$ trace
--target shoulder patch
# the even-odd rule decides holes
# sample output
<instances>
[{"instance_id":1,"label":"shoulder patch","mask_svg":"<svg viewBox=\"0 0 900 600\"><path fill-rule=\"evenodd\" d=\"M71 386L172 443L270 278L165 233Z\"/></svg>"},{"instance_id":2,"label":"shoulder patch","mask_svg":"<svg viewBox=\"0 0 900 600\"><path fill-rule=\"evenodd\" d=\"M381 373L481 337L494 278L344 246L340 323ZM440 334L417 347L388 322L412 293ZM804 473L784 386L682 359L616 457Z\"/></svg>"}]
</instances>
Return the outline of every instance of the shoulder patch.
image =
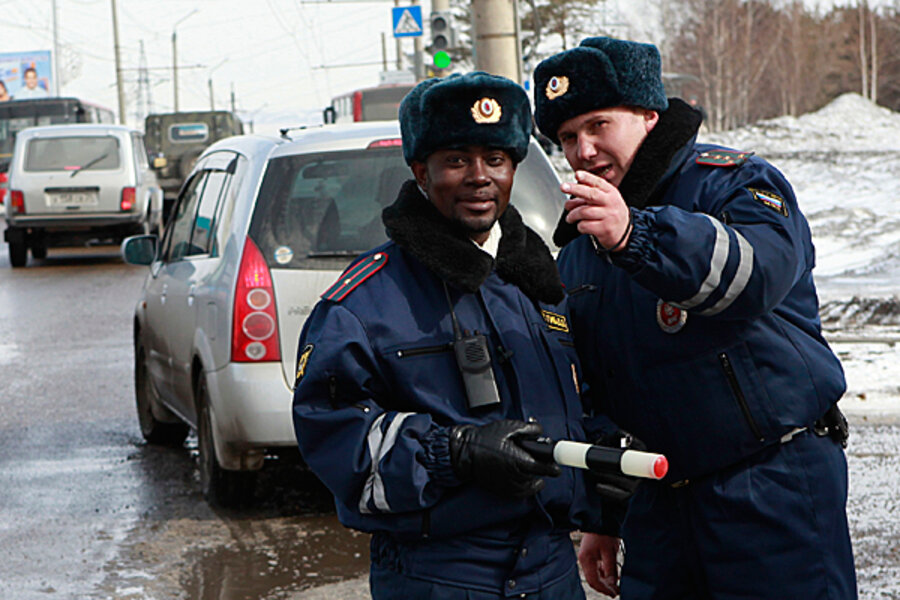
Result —
<instances>
[{"instance_id":1,"label":"shoulder patch","mask_svg":"<svg viewBox=\"0 0 900 600\"><path fill-rule=\"evenodd\" d=\"M306 344L298 358L297 365L297 370L294 387L295 389L304 376L309 359L314 349L314 344Z\"/></svg>"},{"instance_id":2,"label":"shoulder patch","mask_svg":"<svg viewBox=\"0 0 900 600\"><path fill-rule=\"evenodd\" d=\"M774 192L752 188L748 188L754 199L771 209L781 214L786 217L788 216L788 210L787 205L783 198Z\"/></svg>"},{"instance_id":3,"label":"shoulder patch","mask_svg":"<svg viewBox=\"0 0 900 600\"><path fill-rule=\"evenodd\" d=\"M697 164L709 166L726 167L739 166L745 163L749 157L753 155L753 152L742 152L719 149L701 153L696 160Z\"/></svg>"},{"instance_id":4,"label":"shoulder patch","mask_svg":"<svg viewBox=\"0 0 900 600\"><path fill-rule=\"evenodd\" d=\"M367 279L386 265L389 256L383 252L379 252L361 260L346 270L337 281L320 296L323 299L335 302L340 302L352 291Z\"/></svg>"},{"instance_id":5,"label":"shoulder patch","mask_svg":"<svg viewBox=\"0 0 900 600\"><path fill-rule=\"evenodd\" d=\"M541 315L550 330L561 331L559 332L569 333L569 328L567 320L565 316L547 310L541 309Z\"/></svg>"}]
</instances>

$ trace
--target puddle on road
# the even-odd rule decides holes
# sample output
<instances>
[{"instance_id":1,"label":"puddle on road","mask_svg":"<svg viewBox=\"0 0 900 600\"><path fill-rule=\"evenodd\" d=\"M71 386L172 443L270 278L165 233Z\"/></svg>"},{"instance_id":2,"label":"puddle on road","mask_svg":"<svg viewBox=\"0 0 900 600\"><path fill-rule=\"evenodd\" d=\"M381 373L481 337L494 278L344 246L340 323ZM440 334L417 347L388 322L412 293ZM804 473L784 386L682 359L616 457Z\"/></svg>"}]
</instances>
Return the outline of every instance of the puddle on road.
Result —
<instances>
[{"instance_id":1,"label":"puddle on road","mask_svg":"<svg viewBox=\"0 0 900 600\"><path fill-rule=\"evenodd\" d=\"M345 529L333 515L318 517L306 517L286 523L269 523L233 521L230 525L235 542L217 548L193 551L185 556L185 570L182 581L182 589L188 598L199 600L250 600L281 597L284 592L295 592L360 576L369 570L369 535Z\"/></svg>"}]
</instances>

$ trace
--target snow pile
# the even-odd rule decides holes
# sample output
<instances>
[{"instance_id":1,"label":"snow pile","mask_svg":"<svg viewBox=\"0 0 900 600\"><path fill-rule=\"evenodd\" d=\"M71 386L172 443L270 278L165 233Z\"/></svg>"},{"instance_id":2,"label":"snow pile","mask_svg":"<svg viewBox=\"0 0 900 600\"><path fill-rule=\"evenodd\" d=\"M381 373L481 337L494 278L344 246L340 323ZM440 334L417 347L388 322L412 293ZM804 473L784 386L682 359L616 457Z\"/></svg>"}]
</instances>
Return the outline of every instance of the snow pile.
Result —
<instances>
[{"instance_id":1,"label":"snow pile","mask_svg":"<svg viewBox=\"0 0 900 600\"><path fill-rule=\"evenodd\" d=\"M847 93L837 98L820 110L797 117L785 116L759 122L733 131L705 135L703 141L732 145L742 149L749 149L768 156L780 156L788 153L809 152L880 152L900 150L900 114L880 106L855 93Z\"/></svg>"}]
</instances>

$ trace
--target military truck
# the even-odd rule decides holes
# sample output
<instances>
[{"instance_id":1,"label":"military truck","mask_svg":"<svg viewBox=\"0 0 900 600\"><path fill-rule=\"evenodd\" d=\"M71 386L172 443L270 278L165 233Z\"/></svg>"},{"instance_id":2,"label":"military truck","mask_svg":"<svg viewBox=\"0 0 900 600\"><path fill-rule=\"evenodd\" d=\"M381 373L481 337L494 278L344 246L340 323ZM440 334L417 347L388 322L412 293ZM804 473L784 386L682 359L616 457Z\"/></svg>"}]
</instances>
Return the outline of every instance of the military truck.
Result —
<instances>
[{"instance_id":1,"label":"military truck","mask_svg":"<svg viewBox=\"0 0 900 600\"><path fill-rule=\"evenodd\" d=\"M148 115L145 120L145 143L159 182L164 192L164 212L166 218L184 179L190 172L197 158L207 146L220 139L244 133L241 120L234 113L227 111L197 111L157 114Z\"/></svg>"}]
</instances>

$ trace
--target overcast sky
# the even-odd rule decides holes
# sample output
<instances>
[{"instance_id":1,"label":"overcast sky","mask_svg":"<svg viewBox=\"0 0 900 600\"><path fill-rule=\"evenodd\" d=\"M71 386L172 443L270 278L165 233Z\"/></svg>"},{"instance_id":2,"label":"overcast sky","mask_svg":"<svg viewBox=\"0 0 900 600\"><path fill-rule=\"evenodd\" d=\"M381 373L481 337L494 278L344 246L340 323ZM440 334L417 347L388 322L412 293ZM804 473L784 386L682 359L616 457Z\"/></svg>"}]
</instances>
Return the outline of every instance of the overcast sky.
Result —
<instances>
[{"instance_id":1,"label":"overcast sky","mask_svg":"<svg viewBox=\"0 0 900 600\"><path fill-rule=\"evenodd\" d=\"M179 110L208 110L210 104L208 80L213 79L216 108L229 108L232 83L239 113L243 119L287 125L315 121L333 96L358 87L377 85L382 67L382 32L386 37L390 69L397 63L391 18L392 0L349 2L345 0L118 0L119 36L129 122L134 125L142 41L149 75L152 106L155 112L171 111L174 105L172 79L172 34L176 24L179 71ZM117 109L111 0L56 0L58 39L62 50L63 94L86 98ZM51 0L0 0L0 52L51 50L53 45ZM408 37L403 43L404 52L412 52L413 43ZM423 14L430 12L430 0L422 1Z\"/></svg>"},{"instance_id":2,"label":"overcast sky","mask_svg":"<svg viewBox=\"0 0 900 600\"><path fill-rule=\"evenodd\" d=\"M396 64L395 42L392 35L391 0L118 0L119 36L129 124L140 125L135 116L139 107L138 80L142 41L149 80L151 108L156 112L173 111L172 58L172 33L177 30L179 109L184 110L208 110L210 103L208 80L212 78L216 108L228 108L233 85L236 108L243 121L254 121L256 131L320 121L322 111L332 97L359 87L377 85L382 67L382 33L386 38L389 69ZM61 48L62 94L85 98L117 109L111 0L56 0L58 41ZM0 0L0 52L53 50L52 0ZM607 0L614 20L629 21L626 34L642 41L654 41L655 0ZM420 0L424 16L430 12L431 0ZM412 38L403 40L403 52L412 53ZM810 5L830 4L821 0L809 0Z\"/></svg>"}]
</instances>

